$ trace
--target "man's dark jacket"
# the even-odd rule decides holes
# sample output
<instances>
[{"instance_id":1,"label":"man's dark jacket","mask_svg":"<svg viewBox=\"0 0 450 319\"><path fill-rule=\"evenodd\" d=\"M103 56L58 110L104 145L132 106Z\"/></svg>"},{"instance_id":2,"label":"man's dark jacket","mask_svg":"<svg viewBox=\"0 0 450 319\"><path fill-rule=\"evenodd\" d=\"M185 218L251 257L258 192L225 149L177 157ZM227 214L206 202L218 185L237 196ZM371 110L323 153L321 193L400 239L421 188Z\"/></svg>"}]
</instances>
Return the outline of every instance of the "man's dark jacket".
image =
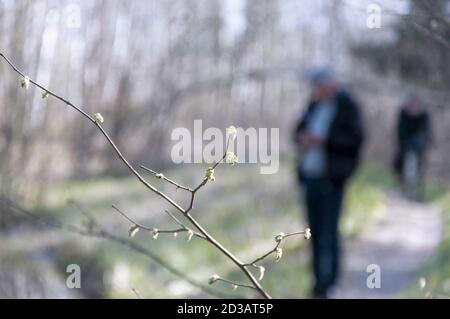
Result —
<instances>
[{"instance_id":1,"label":"man's dark jacket","mask_svg":"<svg viewBox=\"0 0 450 319\"><path fill-rule=\"evenodd\" d=\"M409 115L404 106L399 113L397 123L397 140L398 146L393 163L394 170L399 174L403 174L403 169L406 153L409 151L415 151L421 154L429 147L432 142L432 135L430 123L429 114L424 111L416 115Z\"/></svg>"},{"instance_id":2,"label":"man's dark jacket","mask_svg":"<svg viewBox=\"0 0 450 319\"><path fill-rule=\"evenodd\" d=\"M404 106L399 113L398 119L397 132L397 136L398 140L399 148L402 152L406 152L410 148L414 148L423 149L430 144L431 140L431 133L430 122L428 113L424 111L419 114L415 116L408 114ZM419 145L412 145L415 139L419 139L418 143L414 143Z\"/></svg>"},{"instance_id":3,"label":"man's dark jacket","mask_svg":"<svg viewBox=\"0 0 450 319\"><path fill-rule=\"evenodd\" d=\"M336 113L329 130L328 136L325 143L325 152L327 159L326 178L329 178L335 184L344 184L354 171L358 163L360 151L364 138L364 132L362 119L360 109L358 105L347 92L339 92L336 97L334 102L336 106ZM307 109L296 126L295 135L296 141L300 132L306 129L308 120L318 103L317 101L311 101ZM299 168L300 179L304 179Z\"/></svg>"}]
</instances>

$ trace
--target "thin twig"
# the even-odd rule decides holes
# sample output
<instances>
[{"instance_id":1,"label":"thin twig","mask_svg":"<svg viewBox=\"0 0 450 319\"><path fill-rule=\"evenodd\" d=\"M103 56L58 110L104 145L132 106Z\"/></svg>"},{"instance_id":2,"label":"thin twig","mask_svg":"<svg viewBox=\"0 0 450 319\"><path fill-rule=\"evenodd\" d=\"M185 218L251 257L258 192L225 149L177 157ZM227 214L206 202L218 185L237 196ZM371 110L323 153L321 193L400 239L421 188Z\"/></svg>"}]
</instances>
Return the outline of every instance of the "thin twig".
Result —
<instances>
[{"instance_id":1,"label":"thin twig","mask_svg":"<svg viewBox=\"0 0 450 319\"><path fill-rule=\"evenodd\" d=\"M121 160L138 180L146 187L153 192L158 195L162 197L173 206L177 209L183 211L181 207L168 196L162 192L158 190L148 182L147 182L145 178L139 174L135 168L131 165L118 148L109 135L104 129L101 124L88 114L79 107L45 87L30 78L29 79L30 83L34 84L36 86L49 94L77 111L96 126L104 136ZM20 76L25 77L26 75L22 72L0 51L0 57L2 57L14 71L20 75Z\"/></svg>"},{"instance_id":2,"label":"thin twig","mask_svg":"<svg viewBox=\"0 0 450 319\"><path fill-rule=\"evenodd\" d=\"M72 205L81 212L82 215L88 220L89 224L89 229L91 229L94 227L98 227L100 230L101 226L100 223L90 214L88 212L83 206L74 200L69 200L67 203Z\"/></svg>"},{"instance_id":3,"label":"thin twig","mask_svg":"<svg viewBox=\"0 0 450 319\"><path fill-rule=\"evenodd\" d=\"M181 228L173 229L161 229L147 226L137 222L122 211L114 205L112 205L112 208L126 219L136 227L142 230L148 231L154 233L170 234L174 234L183 232L187 232L192 231L194 237L195 236L204 239L206 239L203 235L197 232L191 230L182 224L180 223L178 224L182 227Z\"/></svg>"},{"instance_id":4,"label":"thin twig","mask_svg":"<svg viewBox=\"0 0 450 319\"><path fill-rule=\"evenodd\" d=\"M178 277L204 292L218 298L228 298L232 296L215 290L191 278L166 262L146 247L130 239L113 234L104 228L92 229L86 229L73 225L60 223L61 222L53 217L38 215L23 208L5 197L0 196L0 205L9 208L1 210L2 213L6 213L24 216L31 219L37 223L49 227L62 230L67 232L86 237L95 238L99 238L107 240L131 249L158 264L172 274Z\"/></svg>"},{"instance_id":5,"label":"thin twig","mask_svg":"<svg viewBox=\"0 0 450 319\"><path fill-rule=\"evenodd\" d=\"M159 178L173 185L178 189L182 189L188 191L188 192L192 192L192 190L188 187L182 185L167 177L163 174L162 173L158 173L155 171L143 165L140 165L141 168L146 171L151 173L157 178Z\"/></svg>"},{"instance_id":6,"label":"thin twig","mask_svg":"<svg viewBox=\"0 0 450 319\"><path fill-rule=\"evenodd\" d=\"M189 214L193 207L194 199L196 192L201 188L206 185L209 179L206 175L205 177L198 187L191 192L191 200L188 209L185 210L171 198L151 185L129 162L121 152L117 146L99 122L81 109L73 104L30 79L30 82L56 98L62 101L79 112L97 127L113 149L120 159L127 167L134 176L147 188L154 193L166 200L171 205L184 215L197 229L204 237L204 239L214 246L224 255L234 263L247 277L251 281L255 288L262 297L268 299L272 297L264 290L258 281L249 270L245 267L243 263L213 237L206 230L193 216ZM11 66L14 71L23 77L26 76L16 68L4 54L0 52L0 56ZM221 160L213 165L211 169L215 169L219 164L225 160L227 153L226 151ZM229 145L230 139L229 137L227 145L227 151Z\"/></svg>"},{"instance_id":7,"label":"thin twig","mask_svg":"<svg viewBox=\"0 0 450 319\"><path fill-rule=\"evenodd\" d=\"M207 176L205 176L200 184L191 191L191 197L190 201L189 206L185 211L186 214L192 210L195 199L195 196L198 191L207 184L209 180ZM229 136L227 140L226 149L221 159L213 164L211 167L212 170L215 170L219 165L225 161L230 144L232 140L232 136Z\"/></svg>"},{"instance_id":8,"label":"thin twig","mask_svg":"<svg viewBox=\"0 0 450 319\"><path fill-rule=\"evenodd\" d=\"M254 266L259 262L263 260L271 255L277 251L277 250L281 245L283 241L287 238L294 236L301 235L305 235L307 231L298 231L300 232L295 232L284 235L279 239L281 240L277 240L275 246L270 250L268 252L257 258L251 262L245 264L245 266Z\"/></svg>"},{"instance_id":9,"label":"thin twig","mask_svg":"<svg viewBox=\"0 0 450 319\"><path fill-rule=\"evenodd\" d=\"M170 212L167 210L165 210L165 213L171 218L179 225L182 227L186 228L186 226Z\"/></svg>"},{"instance_id":10,"label":"thin twig","mask_svg":"<svg viewBox=\"0 0 450 319\"><path fill-rule=\"evenodd\" d=\"M238 283L227 279L222 278L218 278L217 281L221 281L229 284L236 287L240 287L252 289L256 289L255 287L250 285Z\"/></svg>"},{"instance_id":11,"label":"thin twig","mask_svg":"<svg viewBox=\"0 0 450 319\"><path fill-rule=\"evenodd\" d=\"M36 82L30 78L29 81L36 86L46 92L50 95L61 101L74 109L81 114L86 118L93 123L96 123L95 119L80 108L73 104L69 101L58 95L52 91ZM23 77L27 76L19 70L1 51L0 53L0 57L2 57L9 65L14 71Z\"/></svg>"},{"instance_id":12,"label":"thin twig","mask_svg":"<svg viewBox=\"0 0 450 319\"><path fill-rule=\"evenodd\" d=\"M133 287L132 289L131 287L132 292L134 293L138 300L139 299L143 299L140 293Z\"/></svg>"},{"instance_id":13,"label":"thin twig","mask_svg":"<svg viewBox=\"0 0 450 319\"><path fill-rule=\"evenodd\" d=\"M257 263L263 260L277 251L277 250L281 244L281 240L280 242L277 242L277 243L274 248L273 248L269 251L261 256L257 258L251 262L245 264L245 266L253 266Z\"/></svg>"}]
</instances>

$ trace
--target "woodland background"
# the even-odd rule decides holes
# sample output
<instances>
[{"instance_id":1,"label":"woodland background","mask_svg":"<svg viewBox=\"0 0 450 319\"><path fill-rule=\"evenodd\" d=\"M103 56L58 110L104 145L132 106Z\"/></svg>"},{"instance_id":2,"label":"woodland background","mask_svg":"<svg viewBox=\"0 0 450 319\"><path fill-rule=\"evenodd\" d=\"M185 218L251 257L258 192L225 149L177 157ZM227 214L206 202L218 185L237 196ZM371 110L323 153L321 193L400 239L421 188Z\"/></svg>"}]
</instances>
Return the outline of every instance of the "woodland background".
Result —
<instances>
[{"instance_id":1,"label":"woodland background","mask_svg":"<svg viewBox=\"0 0 450 319\"><path fill-rule=\"evenodd\" d=\"M192 184L202 178L203 165L174 165L170 159L172 129L179 127L192 128L194 119L203 119L203 127L280 127L281 169L275 176L259 176L257 167L245 164L216 173L218 181L199 198L198 213L230 247L238 247L243 255L264 251L274 234L287 228L295 230L303 224L294 172L294 151L290 137L293 126L310 95L304 75L311 66L327 64L334 68L340 82L356 95L363 108L368 137L364 152L364 164L352 187L347 201L348 215L343 224L345 235L356 237L384 205L385 192L396 187L389 166L394 152L396 115L406 95L414 90L423 96L433 121L434 143L428 170L430 180L429 201L441 205L444 218L440 229L447 229L447 184L450 177L450 164L447 160L450 113L450 0L386 0L376 2L382 7L381 28L370 29L367 25L369 1L331 0L156 0L106 1L0 0L0 50L29 76L80 106L90 114L99 112L105 117L105 127L131 162L146 165ZM43 100L40 93L32 87L27 92L20 88L20 80L4 62L0 64L0 193L26 209L69 222L81 222L83 217L69 201L75 201L116 232L126 235L127 223L111 212L110 204L119 204L136 218L152 223L163 222L163 204L142 191L92 125L54 99ZM169 273L165 269L112 244L70 235L60 231L39 230L29 221L10 214L6 205L0 213L0 297L133 297L129 287L135 287L146 297L205 296L202 292ZM229 265L200 243L172 239L150 240L143 235L138 239L169 263L205 283L209 275L218 271L235 275ZM269 264L266 284L279 297L305 297L310 281L307 244L294 242L283 264ZM74 293L64 287L65 265L70 261L84 265L90 283ZM450 268L450 256L440 254L449 243L444 235L436 252L438 261L423 270L427 277L437 276L436 282L442 283Z\"/></svg>"}]
</instances>

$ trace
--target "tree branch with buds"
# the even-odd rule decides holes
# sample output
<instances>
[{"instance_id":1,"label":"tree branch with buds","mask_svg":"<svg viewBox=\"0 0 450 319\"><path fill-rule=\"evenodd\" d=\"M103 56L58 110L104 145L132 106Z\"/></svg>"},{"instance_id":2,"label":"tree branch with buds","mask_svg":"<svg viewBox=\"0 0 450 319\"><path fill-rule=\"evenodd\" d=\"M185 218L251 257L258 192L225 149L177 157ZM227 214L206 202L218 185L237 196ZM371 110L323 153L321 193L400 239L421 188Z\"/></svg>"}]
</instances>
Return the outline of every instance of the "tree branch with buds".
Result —
<instances>
[{"instance_id":1,"label":"tree branch with buds","mask_svg":"<svg viewBox=\"0 0 450 319\"><path fill-rule=\"evenodd\" d=\"M232 126L227 129L227 141L226 150L221 159L209 167L208 167L202 180L196 187L192 188L184 186L145 166L141 166L142 169L152 174L158 179L160 179L174 186L178 189L182 189L190 193L190 200L188 208L184 208L172 198L152 185L145 177L141 175L133 165L129 162L103 127L104 119L100 113L96 113L91 116L79 107L45 87L37 83L18 69L4 54L0 52L0 56L20 77L20 86L27 90L31 84L42 90L42 98L54 97L79 113L96 127L113 149L119 158L137 180L151 192L162 198L189 222L193 227L189 227L183 224L172 214L168 213L171 218L176 221L180 228L164 230L143 225L138 223L120 210L115 206L113 206L114 210L120 214L132 224L129 233L130 237L134 237L139 230L144 230L152 233L153 238L156 239L160 233L168 233L177 234L181 232L186 232L189 240L195 236L204 240L213 246L223 255L235 264L235 265L243 274L249 280L249 284L239 284L219 277L217 280L210 281L211 284L217 281L227 282L235 287L244 287L253 289L262 297L267 299L272 298L259 282L263 277L265 269L261 266L255 266L256 262L260 261L275 252L278 260L281 258L282 252L280 245L282 240L287 237L306 233L306 231L285 235L277 244L275 248L263 256L250 263L243 262L239 259L225 247L203 227L201 223L191 215L194 205L197 192L207 185L211 181L215 180L215 169L221 164L225 162L233 166L238 160L235 154L229 151L229 146L234 140L237 133L236 128ZM260 271L258 280L249 269L249 266L258 267Z\"/></svg>"},{"instance_id":2,"label":"tree branch with buds","mask_svg":"<svg viewBox=\"0 0 450 319\"><path fill-rule=\"evenodd\" d=\"M129 236L134 237L139 230L144 230L152 233L153 239L157 239L159 234L172 234L175 236L181 232L187 232L187 237L189 242L193 236L196 236L203 239L207 239L203 235L197 232L190 229L183 224L172 214L166 210L165 212L180 226L180 228L172 229L161 229L149 227L139 223L134 220L114 205L112 205L112 208L130 222L133 224L129 230Z\"/></svg>"},{"instance_id":3,"label":"tree branch with buds","mask_svg":"<svg viewBox=\"0 0 450 319\"><path fill-rule=\"evenodd\" d=\"M293 232L294 233L285 234L282 232L275 236L275 242L276 242L275 246L271 250L249 263L245 264L245 266L253 266L257 267L256 264L261 261L265 259L271 255L275 253L277 262L281 259L282 255L282 250L281 245L284 240L290 237L299 235L303 235L305 239L310 239L311 235L311 231L308 227L305 231Z\"/></svg>"},{"instance_id":4,"label":"tree branch with buds","mask_svg":"<svg viewBox=\"0 0 450 319\"><path fill-rule=\"evenodd\" d=\"M124 246L149 259L168 271L168 272L202 291L207 294L219 298L236 298L237 296L226 294L216 290L211 289L208 285L205 285L190 277L172 266L142 244L125 237L114 234L101 225L94 217L79 204L70 200L70 204L74 205L81 214L87 219L87 224L80 226L69 224L65 224L53 217L40 215L25 209L9 199L4 197L0 196L0 212L3 214L11 214L24 217L34 221L37 225L62 230L66 232L85 237L103 239L116 244Z\"/></svg>"}]
</instances>

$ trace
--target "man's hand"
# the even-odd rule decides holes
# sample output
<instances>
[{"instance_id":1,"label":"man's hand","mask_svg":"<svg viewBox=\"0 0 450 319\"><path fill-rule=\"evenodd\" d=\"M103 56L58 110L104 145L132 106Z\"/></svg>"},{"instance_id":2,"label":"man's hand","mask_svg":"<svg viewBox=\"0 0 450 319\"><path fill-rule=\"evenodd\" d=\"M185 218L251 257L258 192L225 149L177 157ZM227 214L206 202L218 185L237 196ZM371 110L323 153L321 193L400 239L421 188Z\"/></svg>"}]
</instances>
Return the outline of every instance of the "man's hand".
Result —
<instances>
[{"instance_id":1,"label":"man's hand","mask_svg":"<svg viewBox=\"0 0 450 319\"><path fill-rule=\"evenodd\" d=\"M298 142L301 146L305 148L309 148L319 146L323 144L324 143L324 139L320 137L309 132L305 131L306 132L301 132L298 137Z\"/></svg>"}]
</instances>

